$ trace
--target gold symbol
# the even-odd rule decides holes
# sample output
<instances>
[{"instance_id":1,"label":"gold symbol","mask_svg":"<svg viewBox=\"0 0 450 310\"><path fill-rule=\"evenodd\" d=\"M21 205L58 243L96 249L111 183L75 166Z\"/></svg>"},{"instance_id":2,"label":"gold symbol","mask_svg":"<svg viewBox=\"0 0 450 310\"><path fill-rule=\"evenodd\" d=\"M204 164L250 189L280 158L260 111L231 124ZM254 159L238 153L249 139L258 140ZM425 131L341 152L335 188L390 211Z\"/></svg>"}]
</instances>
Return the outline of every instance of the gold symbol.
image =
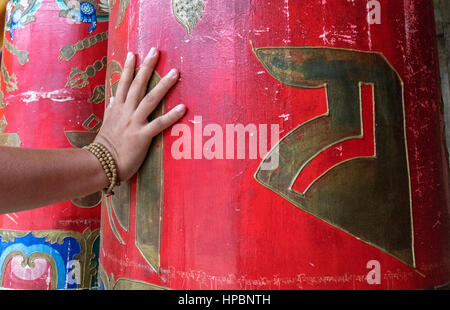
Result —
<instances>
[{"instance_id":1,"label":"gold symbol","mask_svg":"<svg viewBox=\"0 0 450 310\"><path fill-rule=\"evenodd\" d=\"M136 218L136 231L135 244L151 267L158 273L160 266L160 245L162 225L163 171L162 167L163 161L163 137L161 133L158 137L154 137L147 156L137 175ZM113 211L120 225L125 231L129 231L130 205L130 201L131 195L129 182L123 182L121 186L115 190L115 195L106 199L106 206L108 217L112 232L121 244L125 244L114 222L113 215ZM122 73L122 66L116 61L112 60L108 66L107 72L106 87L108 95L114 96L117 88L118 82L111 84L111 76ZM163 100L159 107L150 115L149 120L154 119L164 113L165 104ZM151 78L147 92L154 88L162 78L155 72ZM109 102L108 97L106 102Z\"/></svg>"},{"instance_id":2,"label":"gold symbol","mask_svg":"<svg viewBox=\"0 0 450 310\"><path fill-rule=\"evenodd\" d=\"M77 148L82 148L87 145L93 142L102 124L102 122L95 114L91 114L87 120L83 123L83 127L88 131L65 131L65 135L71 145ZM84 208L92 208L96 206L101 202L102 196L102 192L98 192L87 196L79 198L72 200L72 203L79 207Z\"/></svg>"},{"instance_id":3,"label":"gold symbol","mask_svg":"<svg viewBox=\"0 0 450 310\"><path fill-rule=\"evenodd\" d=\"M120 278L116 281L112 272L109 278L107 274L103 267L99 264L98 277L101 282L102 280L105 290L167 290L170 288L160 286L142 281L135 280L127 278Z\"/></svg>"},{"instance_id":4,"label":"gold symbol","mask_svg":"<svg viewBox=\"0 0 450 310\"><path fill-rule=\"evenodd\" d=\"M0 109L6 108L4 107L6 106L4 100L4 95L3 91L0 90Z\"/></svg>"},{"instance_id":5,"label":"gold symbol","mask_svg":"<svg viewBox=\"0 0 450 310\"><path fill-rule=\"evenodd\" d=\"M96 87L95 86L92 97L87 101L90 103L99 104L105 100L105 85L100 85Z\"/></svg>"},{"instance_id":6,"label":"gold symbol","mask_svg":"<svg viewBox=\"0 0 450 310\"><path fill-rule=\"evenodd\" d=\"M94 77L96 73L102 70L106 66L107 62L107 58L106 56L99 60L95 61L93 65L89 65L84 71L78 68L73 68L70 74L67 82L66 87L69 86L73 88L82 88L89 84L88 79Z\"/></svg>"},{"instance_id":7,"label":"gold symbol","mask_svg":"<svg viewBox=\"0 0 450 310\"><path fill-rule=\"evenodd\" d=\"M4 82L5 82L7 92L10 92L18 89L17 82L17 77L14 73L11 75L9 75L9 73L4 63L4 61L2 57L1 64L1 70Z\"/></svg>"},{"instance_id":8,"label":"gold symbol","mask_svg":"<svg viewBox=\"0 0 450 310\"><path fill-rule=\"evenodd\" d=\"M115 27L116 30L122 22L126 12L126 10L130 2L130 0L118 0L120 1L119 5L119 9L118 18ZM109 7L111 8L115 6L116 0L110 0L110 1Z\"/></svg>"},{"instance_id":9,"label":"gold symbol","mask_svg":"<svg viewBox=\"0 0 450 310\"><path fill-rule=\"evenodd\" d=\"M189 35L193 30L202 16L204 9L204 0L172 0L172 10L175 17L178 22L184 26Z\"/></svg>"},{"instance_id":10,"label":"gold symbol","mask_svg":"<svg viewBox=\"0 0 450 310\"><path fill-rule=\"evenodd\" d=\"M4 131L7 125L7 121L4 115L0 120L0 146L20 147L21 143L19 135L15 133L4 133Z\"/></svg>"},{"instance_id":11,"label":"gold symbol","mask_svg":"<svg viewBox=\"0 0 450 310\"><path fill-rule=\"evenodd\" d=\"M108 32L103 32L90 37L85 38L72 45L67 45L63 46L60 50L60 55L59 59L63 59L67 61L68 61L78 52L88 48L96 44L104 41L108 39Z\"/></svg>"},{"instance_id":12,"label":"gold symbol","mask_svg":"<svg viewBox=\"0 0 450 310\"><path fill-rule=\"evenodd\" d=\"M117 29L122 22L125 15L126 10L130 2L130 0L120 0L119 11L118 19L116 25L115 24L115 29Z\"/></svg>"},{"instance_id":13,"label":"gold symbol","mask_svg":"<svg viewBox=\"0 0 450 310\"><path fill-rule=\"evenodd\" d=\"M328 112L297 127L279 141L278 145L262 161L268 163L275 154L279 155L279 167L275 170L257 170L255 177L258 182L281 196L299 208L375 247L411 266L415 267L409 170L406 143L403 94L403 84L398 74L383 55L378 53L329 48L275 47L253 48L258 59L271 76L288 86L300 89L311 88L326 88ZM293 189L293 185L307 166L323 151L343 141L354 139L361 139L364 135L360 94L362 84L373 84L375 155L350 159L337 164L320 176L302 193Z\"/></svg>"},{"instance_id":14,"label":"gold symbol","mask_svg":"<svg viewBox=\"0 0 450 310\"><path fill-rule=\"evenodd\" d=\"M20 50L7 39L5 37L4 44L5 48L12 54L16 56L17 56L18 60L21 65L25 65L29 60L29 52Z\"/></svg>"}]
</instances>

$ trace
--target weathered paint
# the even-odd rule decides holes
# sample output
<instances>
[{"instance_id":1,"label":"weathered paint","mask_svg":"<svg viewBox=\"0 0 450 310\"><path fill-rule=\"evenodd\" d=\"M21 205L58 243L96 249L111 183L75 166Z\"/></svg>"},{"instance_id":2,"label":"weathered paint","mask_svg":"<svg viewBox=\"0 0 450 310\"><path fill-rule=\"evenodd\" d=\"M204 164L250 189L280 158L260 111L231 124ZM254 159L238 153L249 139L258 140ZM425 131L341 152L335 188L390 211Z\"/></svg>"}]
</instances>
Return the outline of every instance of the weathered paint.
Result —
<instances>
[{"instance_id":1,"label":"weathered paint","mask_svg":"<svg viewBox=\"0 0 450 310\"><path fill-rule=\"evenodd\" d=\"M88 84L81 88L71 87L68 82L84 74L72 70L78 68L83 71L107 54L107 43L100 34L108 30L108 22L99 21L95 30L89 34L90 24L59 16L61 9L56 0L23 1L9 0L4 41L1 90L4 109L0 113L0 118L4 117L6 125L0 135L11 134L19 138L6 141L20 142L18 146L25 148L68 148L73 147L65 132L87 134L95 125L94 115L100 121L103 116L104 102L89 102L97 86L104 85L106 68L96 67L94 76L89 73L87 80ZM18 289L70 289L95 287L99 244L100 210L99 201L90 205L69 201L30 211L10 214L0 216L0 287ZM29 16L23 15L20 20L24 23L11 30L11 14L20 3ZM75 52L72 58L66 60L61 57L61 50ZM80 43L87 37L92 37L88 45ZM108 15L98 7L97 14ZM93 123L86 123L91 118ZM76 75L71 77L73 71Z\"/></svg>"},{"instance_id":2,"label":"weathered paint","mask_svg":"<svg viewBox=\"0 0 450 310\"><path fill-rule=\"evenodd\" d=\"M402 81L404 100L404 132L409 180L410 212L398 227L410 227L413 260L406 264L393 253L302 210L302 204L298 205L260 184L254 176L263 159L205 159L200 148L196 159L175 159L171 153L172 145L180 138L166 131L163 143L163 195L160 240L152 240L161 247L142 248L136 241L136 236L145 233L136 223L136 213L139 208L136 180L130 182L128 203L119 200L103 211L103 240L100 255L100 274L104 288L248 289L412 289L437 287L449 282L449 230L448 221L449 195L448 162L445 151L442 108L440 93L432 1L381 1L380 24L369 23L370 1L312 0L302 1L273 0L269 1L206 1L184 21L188 28L174 16L171 1L117 1L112 9L108 60L123 64L129 50L139 53L139 63L153 45L161 49L161 60L156 70L161 77L174 67L181 71L180 82L164 101L166 111L180 103L186 104L189 110L182 122L191 134L210 124L218 125L225 133L227 124L278 124L281 139L297 127L328 112L325 88L302 89L293 87L297 67L293 66L290 74L283 75L283 62L272 62L280 71L274 73L255 56L257 48L274 47L280 48L307 47L333 48L381 55ZM329 164L369 154L374 142L364 129L366 141L354 139L348 144L341 143L329 148ZM372 98L367 89L361 95L364 123L370 119L366 104ZM376 273L374 261L380 265L380 282L368 277ZM319 165L308 174L317 180L323 168ZM388 178L392 171L380 172L376 178ZM159 262L149 260L146 251L159 257ZM346 214L349 219L358 220L358 214ZM388 197L390 190L374 193ZM381 124L380 119L375 119L374 131ZM128 215L128 222L123 226L123 214ZM302 64L300 57L292 60L294 64ZM381 233L385 232L382 225L374 229ZM362 207L368 201L354 201ZM391 103L402 106L401 99ZM195 140L191 150L195 158Z\"/></svg>"}]
</instances>

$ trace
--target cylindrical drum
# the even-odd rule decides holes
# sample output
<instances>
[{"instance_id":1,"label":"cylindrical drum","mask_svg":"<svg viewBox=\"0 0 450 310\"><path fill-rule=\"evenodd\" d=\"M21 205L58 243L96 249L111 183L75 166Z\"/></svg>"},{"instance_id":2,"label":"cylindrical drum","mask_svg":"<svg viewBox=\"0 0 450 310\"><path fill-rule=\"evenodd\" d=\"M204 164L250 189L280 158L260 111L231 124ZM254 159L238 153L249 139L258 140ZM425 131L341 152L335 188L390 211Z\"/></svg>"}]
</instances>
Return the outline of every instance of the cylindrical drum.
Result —
<instances>
[{"instance_id":1,"label":"cylindrical drum","mask_svg":"<svg viewBox=\"0 0 450 310\"><path fill-rule=\"evenodd\" d=\"M3 110L1 117L0 145L28 148L80 148L92 141L102 122L104 107L104 85L107 61L108 9L107 0L9 0L7 8L4 38L3 58L1 65L1 102ZM0 216L0 286L4 288L21 289L74 289L97 287L97 279L101 202L101 192L90 196L30 211Z\"/></svg>"},{"instance_id":2,"label":"cylindrical drum","mask_svg":"<svg viewBox=\"0 0 450 310\"><path fill-rule=\"evenodd\" d=\"M113 95L128 51L138 53L140 62L152 46L160 48L161 58L149 89L173 67L181 71L180 81L150 118L169 110L183 102L189 111L181 122L154 139L146 161L137 176L117 190L116 195L104 202L99 275L102 287L108 289L401 289L439 288L449 282L449 167L443 136L443 121L432 1L411 0L399 1L286 0L256 1L157 0L153 1L116 0L111 9L106 97Z\"/></svg>"}]
</instances>

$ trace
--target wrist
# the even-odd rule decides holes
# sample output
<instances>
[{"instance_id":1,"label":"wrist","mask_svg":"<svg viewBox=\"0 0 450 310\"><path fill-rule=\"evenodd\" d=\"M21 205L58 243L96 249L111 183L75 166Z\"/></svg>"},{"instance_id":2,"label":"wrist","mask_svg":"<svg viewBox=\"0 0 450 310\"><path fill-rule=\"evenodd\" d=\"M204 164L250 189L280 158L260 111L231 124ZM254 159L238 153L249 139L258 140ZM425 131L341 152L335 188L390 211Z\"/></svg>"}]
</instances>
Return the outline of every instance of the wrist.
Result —
<instances>
[{"instance_id":1,"label":"wrist","mask_svg":"<svg viewBox=\"0 0 450 310\"><path fill-rule=\"evenodd\" d=\"M120 185L120 181L118 177L118 172L116 162L113 156L106 146L98 142L94 142L89 145L82 148L93 154L98 160L108 180L109 185L102 190L106 196L110 196L114 194L113 190L116 186Z\"/></svg>"},{"instance_id":2,"label":"wrist","mask_svg":"<svg viewBox=\"0 0 450 310\"><path fill-rule=\"evenodd\" d=\"M100 132L96 137L93 143L98 143L106 147L106 148L112 156L116 164L117 172L118 176L118 180L123 180L120 174L119 167L119 156L117 151L114 145L108 137Z\"/></svg>"},{"instance_id":3,"label":"wrist","mask_svg":"<svg viewBox=\"0 0 450 310\"><path fill-rule=\"evenodd\" d=\"M78 149L82 155L85 159L82 162L86 163L86 166L89 171L92 179L88 182L92 184L92 192L96 192L102 190L109 185L109 181L105 172L100 162L96 156L89 151L85 149Z\"/></svg>"}]
</instances>

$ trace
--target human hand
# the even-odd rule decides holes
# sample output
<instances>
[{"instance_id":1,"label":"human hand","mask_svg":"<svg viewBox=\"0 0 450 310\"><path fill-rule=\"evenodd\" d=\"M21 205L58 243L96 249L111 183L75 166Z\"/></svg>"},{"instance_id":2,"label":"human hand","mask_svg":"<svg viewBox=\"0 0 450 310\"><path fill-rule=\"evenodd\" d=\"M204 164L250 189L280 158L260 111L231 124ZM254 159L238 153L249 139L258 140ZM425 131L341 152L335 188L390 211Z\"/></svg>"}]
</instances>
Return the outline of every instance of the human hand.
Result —
<instances>
[{"instance_id":1,"label":"human hand","mask_svg":"<svg viewBox=\"0 0 450 310\"><path fill-rule=\"evenodd\" d=\"M127 181L138 171L144 160L153 137L172 125L180 119L186 112L186 107L181 104L149 123L148 117L168 92L177 82L179 75L178 71L173 69L146 95L147 86L157 63L159 54L156 49L152 48L144 60L139 71L135 77L136 56L132 53L128 53L123 72L118 85L116 96L111 98L110 102L105 111L103 124L94 142L102 143L113 154L118 170L119 181Z\"/></svg>"}]
</instances>

